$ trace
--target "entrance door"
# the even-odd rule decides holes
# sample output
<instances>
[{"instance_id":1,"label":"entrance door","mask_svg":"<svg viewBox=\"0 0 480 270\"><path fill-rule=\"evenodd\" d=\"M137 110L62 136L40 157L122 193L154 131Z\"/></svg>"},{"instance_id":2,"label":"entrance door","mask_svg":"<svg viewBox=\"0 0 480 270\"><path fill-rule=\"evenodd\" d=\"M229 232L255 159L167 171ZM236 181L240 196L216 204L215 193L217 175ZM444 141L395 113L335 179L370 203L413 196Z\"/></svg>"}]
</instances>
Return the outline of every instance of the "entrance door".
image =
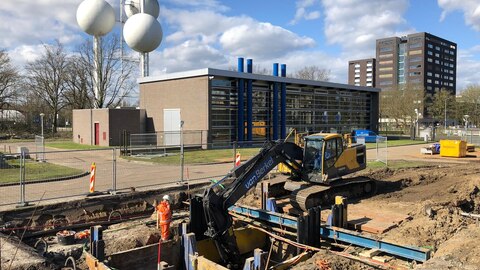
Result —
<instances>
[{"instance_id":1,"label":"entrance door","mask_svg":"<svg viewBox=\"0 0 480 270\"><path fill-rule=\"evenodd\" d=\"M99 123L95 123L94 126L94 130L95 138L94 143L95 145L99 145L99 138L100 132Z\"/></svg>"},{"instance_id":2,"label":"entrance door","mask_svg":"<svg viewBox=\"0 0 480 270\"><path fill-rule=\"evenodd\" d=\"M181 118L180 109L164 109L164 144L167 145L174 145L179 146L180 144L180 126Z\"/></svg>"}]
</instances>

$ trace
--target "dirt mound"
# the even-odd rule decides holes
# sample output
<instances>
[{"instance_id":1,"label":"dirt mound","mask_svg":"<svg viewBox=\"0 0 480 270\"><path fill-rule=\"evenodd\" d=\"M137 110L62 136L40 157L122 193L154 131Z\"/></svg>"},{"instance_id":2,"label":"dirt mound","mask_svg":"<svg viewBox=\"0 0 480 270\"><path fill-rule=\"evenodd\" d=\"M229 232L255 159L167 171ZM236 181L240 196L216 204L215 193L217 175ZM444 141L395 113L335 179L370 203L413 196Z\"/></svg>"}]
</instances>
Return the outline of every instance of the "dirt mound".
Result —
<instances>
[{"instance_id":1,"label":"dirt mound","mask_svg":"<svg viewBox=\"0 0 480 270\"><path fill-rule=\"evenodd\" d=\"M480 229L474 225L474 220L462 216L461 212L480 213L480 165L475 163L467 164L446 164L397 169L386 168L359 173L359 175L377 180L378 195L356 202L370 209L387 209L410 216L409 220L400 224L395 228L382 235L382 239L403 245L411 245L433 249L433 258L417 268L422 269L479 269L480 261L480 248L478 244L480 237ZM339 262L346 260L353 264L348 264L336 266L337 260L329 260L332 269L372 269L365 265L342 258ZM303 264L302 268L294 269L318 269L314 257ZM325 259L325 254L314 255Z\"/></svg>"},{"instance_id":2,"label":"dirt mound","mask_svg":"<svg viewBox=\"0 0 480 270\"><path fill-rule=\"evenodd\" d=\"M111 254L135 248L144 246L149 244L158 243L161 236L159 230L154 226L146 226L144 222L149 220L138 220L140 221L130 222L124 223L110 226L109 229L104 232L104 238L106 245L106 254ZM134 230L131 228L135 228Z\"/></svg>"}]
</instances>

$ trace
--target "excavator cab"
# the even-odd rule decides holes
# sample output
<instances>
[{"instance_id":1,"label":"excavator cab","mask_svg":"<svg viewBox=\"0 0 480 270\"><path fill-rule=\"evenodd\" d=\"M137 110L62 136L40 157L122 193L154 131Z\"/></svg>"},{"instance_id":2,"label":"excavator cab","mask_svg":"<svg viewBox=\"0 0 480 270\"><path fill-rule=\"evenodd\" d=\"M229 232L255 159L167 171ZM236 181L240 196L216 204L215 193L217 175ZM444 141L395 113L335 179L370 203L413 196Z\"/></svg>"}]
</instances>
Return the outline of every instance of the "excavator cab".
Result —
<instances>
[{"instance_id":1,"label":"excavator cab","mask_svg":"<svg viewBox=\"0 0 480 270\"><path fill-rule=\"evenodd\" d=\"M304 149L304 153L303 166L308 175L308 180L311 182L322 183L329 183L340 178L340 177L365 168L366 167L365 146L361 145L349 147L346 147L343 139L340 134L322 133L318 133L304 137L305 144Z\"/></svg>"}]
</instances>

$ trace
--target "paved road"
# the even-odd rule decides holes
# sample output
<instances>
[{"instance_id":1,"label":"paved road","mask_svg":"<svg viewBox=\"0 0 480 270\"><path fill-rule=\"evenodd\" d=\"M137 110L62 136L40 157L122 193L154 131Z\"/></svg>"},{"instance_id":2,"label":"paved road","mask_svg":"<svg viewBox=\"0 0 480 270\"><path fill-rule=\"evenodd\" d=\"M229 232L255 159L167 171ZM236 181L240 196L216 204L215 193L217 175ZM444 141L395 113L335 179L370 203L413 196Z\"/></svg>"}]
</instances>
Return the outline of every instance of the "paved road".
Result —
<instances>
[{"instance_id":1,"label":"paved road","mask_svg":"<svg viewBox=\"0 0 480 270\"><path fill-rule=\"evenodd\" d=\"M116 189L128 189L133 186L136 190L157 188L168 183L177 183L180 178L180 166L162 165L146 162L129 161L119 157L117 152L116 159ZM112 188L114 172L114 159L113 150L79 151L65 151L47 148L46 158L48 162L79 169L83 171L89 171L92 162L96 162L97 168L95 190L106 191ZM67 197L87 194L89 184L89 176L73 180L26 185L26 201L33 201L43 198L47 199ZM432 157L420 155L420 148L426 145L411 145L409 146L393 147L379 151L379 155L390 160L408 160L446 162L458 162L458 159L439 159L437 155ZM219 179L232 168L232 163L223 163L219 164L185 166L184 179L203 179L207 181L211 179ZM20 201L21 192L18 186L0 188L0 205L11 204ZM369 161L377 159L377 149L366 150ZM16 149L16 145L8 145L4 147L0 143L0 149ZM35 150L34 143L22 143L22 145Z\"/></svg>"}]
</instances>

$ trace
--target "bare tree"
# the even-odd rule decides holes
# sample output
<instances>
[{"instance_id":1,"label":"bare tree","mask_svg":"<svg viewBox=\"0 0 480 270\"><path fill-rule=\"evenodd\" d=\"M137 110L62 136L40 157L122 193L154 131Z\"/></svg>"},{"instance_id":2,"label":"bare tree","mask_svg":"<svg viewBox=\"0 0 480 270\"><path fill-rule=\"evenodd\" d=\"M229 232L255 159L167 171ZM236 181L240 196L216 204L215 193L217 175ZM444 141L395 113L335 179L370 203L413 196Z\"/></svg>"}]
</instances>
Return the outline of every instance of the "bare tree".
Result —
<instances>
[{"instance_id":1,"label":"bare tree","mask_svg":"<svg viewBox=\"0 0 480 270\"><path fill-rule=\"evenodd\" d=\"M4 108L5 105L10 104L13 100L17 93L17 86L19 85L20 77L17 69L12 65L11 60L7 53L3 50L0 50L0 110Z\"/></svg>"},{"instance_id":2,"label":"bare tree","mask_svg":"<svg viewBox=\"0 0 480 270\"><path fill-rule=\"evenodd\" d=\"M445 121L444 119L446 115L449 111L452 118L454 116L455 102L455 96L451 92L447 90L442 88L441 90L437 92L432 96L428 97L429 101L428 112L432 117L438 120L441 119ZM446 125L446 123L443 124Z\"/></svg>"},{"instance_id":3,"label":"bare tree","mask_svg":"<svg viewBox=\"0 0 480 270\"><path fill-rule=\"evenodd\" d=\"M466 87L456 101L456 113L455 117L460 123L463 122L463 115L469 115L469 123L479 126L480 124L480 85L474 84Z\"/></svg>"},{"instance_id":4,"label":"bare tree","mask_svg":"<svg viewBox=\"0 0 480 270\"><path fill-rule=\"evenodd\" d=\"M58 41L53 45L48 45L44 44L44 51L39 59L32 62L27 63L26 68L27 73L26 84L35 95L36 98L43 100L48 107L49 111L49 117L52 122L52 132L55 133L57 125L57 116L60 111L66 104L64 97L67 87L66 80L69 62L68 58L63 46Z\"/></svg>"},{"instance_id":5,"label":"bare tree","mask_svg":"<svg viewBox=\"0 0 480 270\"><path fill-rule=\"evenodd\" d=\"M308 80L323 81L329 81L330 77L330 70L323 69L317 66L307 66L303 68L294 73L293 77L295 78Z\"/></svg>"},{"instance_id":6,"label":"bare tree","mask_svg":"<svg viewBox=\"0 0 480 270\"><path fill-rule=\"evenodd\" d=\"M66 74L66 82L68 87L64 95L68 106L72 109L83 109L92 107L93 97L90 95L91 91L89 91L89 74L86 70L87 68L78 56L74 56L69 59L68 71Z\"/></svg>"},{"instance_id":7,"label":"bare tree","mask_svg":"<svg viewBox=\"0 0 480 270\"><path fill-rule=\"evenodd\" d=\"M98 74L99 74L99 91L98 96L95 100L94 78L95 66L94 60L93 45L91 41L86 41L79 49L79 53L82 64L83 72L89 75L87 82L93 102L95 102L98 108L115 107L122 103L123 99L129 95L133 90L135 86L135 81L131 79L137 77L133 74L135 70L134 65L131 61L121 61L120 40L117 35L110 35L103 38L99 47L100 58Z\"/></svg>"},{"instance_id":8,"label":"bare tree","mask_svg":"<svg viewBox=\"0 0 480 270\"><path fill-rule=\"evenodd\" d=\"M391 120L395 122L396 127L406 130L408 126L407 123L413 124L416 117L415 109L421 112L424 104L424 95L423 89L417 85L409 85L408 84L397 89L380 92L380 117Z\"/></svg>"}]
</instances>

